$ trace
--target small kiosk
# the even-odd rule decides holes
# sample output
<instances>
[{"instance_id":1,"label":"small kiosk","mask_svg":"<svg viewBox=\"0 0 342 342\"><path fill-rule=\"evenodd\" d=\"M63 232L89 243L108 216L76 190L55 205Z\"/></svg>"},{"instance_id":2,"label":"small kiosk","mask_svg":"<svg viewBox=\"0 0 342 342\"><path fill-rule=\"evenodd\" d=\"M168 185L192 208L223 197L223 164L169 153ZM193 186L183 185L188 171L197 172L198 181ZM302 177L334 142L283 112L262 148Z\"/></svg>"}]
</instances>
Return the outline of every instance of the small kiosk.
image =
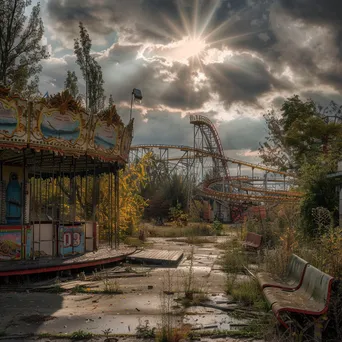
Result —
<instances>
[{"instance_id":1,"label":"small kiosk","mask_svg":"<svg viewBox=\"0 0 342 342\"><path fill-rule=\"evenodd\" d=\"M107 199L109 203L107 217L108 243L113 248L118 247L119 217L118 199L119 193L119 181L118 172L126 165L132 137L133 120L125 127L113 106L96 115L88 115L77 101L72 98L68 92L63 92L52 97L35 102L28 102L17 96L10 95L8 89L1 88L0 93L0 261L31 259L46 257L66 257L97 250L99 242L98 215L97 210L100 183L105 180L108 185Z\"/></svg>"}]
</instances>

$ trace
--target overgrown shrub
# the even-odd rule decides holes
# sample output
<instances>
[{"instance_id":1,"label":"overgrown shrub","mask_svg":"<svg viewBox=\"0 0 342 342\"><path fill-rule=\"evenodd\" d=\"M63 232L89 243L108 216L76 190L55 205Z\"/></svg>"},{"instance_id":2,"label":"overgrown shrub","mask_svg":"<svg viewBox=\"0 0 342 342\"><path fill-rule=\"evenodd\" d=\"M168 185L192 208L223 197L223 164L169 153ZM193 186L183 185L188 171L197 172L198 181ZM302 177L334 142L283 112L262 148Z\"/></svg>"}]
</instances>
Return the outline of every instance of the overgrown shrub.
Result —
<instances>
[{"instance_id":1,"label":"overgrown shrub","mask_svg":"<svg viewBox=\"0 0 342 342\"><path fill-rule=\"evenodd\" d=\"M220 221L216 220L213 223L213 230L218 236L221 235L223 229L223 225Z\"/></svg>"},{"instance_id":2,"label":"overgrown shrub","mask_svg":"<svg viewBox=\"0 0 342 342\"><path fill-rule=\"evenodd\" d=\"M230 294L233 298L235 300L246 306L254 306L258 308L266 308L267 306L261 291L259 284L254 280L249 279L244 281L235 282L235 284L232 288Z\"/></svg>"},{"instance_id":3,"label":"overgrown shrub","mask_svg":"<svg viewBox=\"0 0 342 342\"><path fill-rule=\"evenodd\" d=\"M248 262L248 257L247 255L242 249L240 241L237 240L239 239L233 239L230 244L226 246L226 249L222 258L221 261L220 261L224 271L227 273L238 273L244 271L244 266L247 266Z\"/></svg>"}]
</instances>

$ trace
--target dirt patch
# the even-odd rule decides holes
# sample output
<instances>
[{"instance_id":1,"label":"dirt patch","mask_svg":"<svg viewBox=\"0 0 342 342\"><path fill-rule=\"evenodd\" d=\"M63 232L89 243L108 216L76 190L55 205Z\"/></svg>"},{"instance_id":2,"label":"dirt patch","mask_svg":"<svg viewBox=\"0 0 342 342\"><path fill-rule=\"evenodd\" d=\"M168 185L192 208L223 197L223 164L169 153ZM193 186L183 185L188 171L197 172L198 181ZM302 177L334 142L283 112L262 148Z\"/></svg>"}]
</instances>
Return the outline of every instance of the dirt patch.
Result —
<instances>
[{"instance_id":1,"label":"dirt patch","mask_svg":"<svg viewBox=\"0 0 342 342\"><path fill-rule=\"evenodd\" d=\"M57 317L52 316L36 315L29 315L31 316L26 316L21 318L20 320L23 321L27 323L40 323L53 320Z\"/></svg>"},{"instance_id":2,"label":"dirt patch","mask_svg":"<svg viewBox=\"0 0 342 342\"><path fill-rule=\"evenodd\" d=\"M195 237L180 238L168 239L165 241L176 242L185 243L195 245L199 245L212 243L216 242L215 237L201 237L193 236Z\"/></svg>"}]
</instances>

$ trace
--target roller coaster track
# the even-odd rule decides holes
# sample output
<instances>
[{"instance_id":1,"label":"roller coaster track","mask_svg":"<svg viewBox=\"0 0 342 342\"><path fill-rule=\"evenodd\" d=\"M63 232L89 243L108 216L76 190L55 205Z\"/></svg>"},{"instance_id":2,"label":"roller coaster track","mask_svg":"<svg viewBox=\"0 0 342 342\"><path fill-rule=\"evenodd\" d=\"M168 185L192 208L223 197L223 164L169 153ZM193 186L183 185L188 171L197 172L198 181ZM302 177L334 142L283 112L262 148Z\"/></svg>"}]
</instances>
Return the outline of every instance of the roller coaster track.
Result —
<instances>
[{"instance_id":1,"label":"roller coaster track","mask_svg":"<svg viewBox=\"0 0 342 342\"><path fill-rule=\"evenodd\" d=\"M253 170L260 170L275 175L282 176L282 178L269 179L268 182L285 182L286 177L291 179L295 178L293 174L277 170L263 165L255 164L231 158L225 156L219 135L213 123L206 117L199 115L190 115L190 121L197 129L202 138L202 147L206 146L206 148L191 147L184 145L162 144L144 144L131 146L131 151L160 149L169 150L177 150L192 153L178 157L166 158L171 161L186 159L193 159L207 157L212 159L214 164L214 177L197 185L196 193L208 198L220 201L225 201L231 203L245 203L256 204L262 202L291 202L298 201L302 196L300 192L281 190L272 190L261 187L251 186L256 182L264 181L264 177L251 177L243 176L231 177L229 170L228 163L236 164L239 166L249 167ZM221 191L211 188L219 185L228 184L231 189L238 189L237 194L230 191ZM223 185L222 190L225 190Z\"/></svg>"},{"instance_id":2,"label":"roller coaster track","mask_svg":"<svg viewBox=\"0 0 342 342\"><path fill-rule=\"evenodd\" d=\"M195 148L189 146L183 145L157 144L139 144L131 146L130 150L132 151L142 149L151 150L155 148L164 149L172 149L182 151L195 153L195 156L191 158L197 158L201 156L205 156L214 158L235 164L241 165L243 166L247 166L251 168L264 171L275 174L282 175L286 177L294 177L294 175L290 173L283 172L263 165L255 164L231 158L220 154L207 151L207 150ZM182 158L182 156L178 158L170 158L167 160L178 160ZM188 158L190 157L183 157L184 159Z\"/></svg>"},{"instance_id":3,"label":"roller coaster track","mask_svg":"<svg viewBox=\"0 0 342 342\"><path fill-rule=\"evenodd\" d=\"M293 191L281 190L272 190L245 185L245 184L250 182L251 178L246 177L245 179L242 179L238 177L231 177L230 181L231 181L233 187L243 190L247 192L260 192L268 194L285 196L286 197L302 197L302 193ZM221 177L216 179L212 179L206 182L205 185L208 189L209 187L215 184L220 184L224 181Z\"/></svg>"}]
</instances>

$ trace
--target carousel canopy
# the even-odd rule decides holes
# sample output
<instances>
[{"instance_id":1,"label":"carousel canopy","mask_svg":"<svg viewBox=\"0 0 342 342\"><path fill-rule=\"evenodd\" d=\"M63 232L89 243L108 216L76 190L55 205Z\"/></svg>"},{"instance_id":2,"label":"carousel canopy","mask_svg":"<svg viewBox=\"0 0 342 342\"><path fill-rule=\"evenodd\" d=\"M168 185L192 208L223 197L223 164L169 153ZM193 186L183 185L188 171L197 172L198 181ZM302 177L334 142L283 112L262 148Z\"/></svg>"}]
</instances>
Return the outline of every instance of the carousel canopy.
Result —
<instances>
[{"instance_id":1,"label":"carousel canopy","mask_svg":"<svg viewBox=\"0 0 342 342\"><path fill-rule=\"evenodd\" d=\"M64 173L75 172L79 173L89 167L101 166L107 169L112 164L123 166L127 163L129 151L132 139L133 125L133 119L126 127L117 113L115 105L95 115L88 115L81 106L67 91L48 98L33 102L26 101L17 96L10 95L8 89L0 89L0 160L7 164L20 165L24 158L27 165L37 165L48 173L52 166L60 166L59 170Z\"/></svg>"}]
</instances>

